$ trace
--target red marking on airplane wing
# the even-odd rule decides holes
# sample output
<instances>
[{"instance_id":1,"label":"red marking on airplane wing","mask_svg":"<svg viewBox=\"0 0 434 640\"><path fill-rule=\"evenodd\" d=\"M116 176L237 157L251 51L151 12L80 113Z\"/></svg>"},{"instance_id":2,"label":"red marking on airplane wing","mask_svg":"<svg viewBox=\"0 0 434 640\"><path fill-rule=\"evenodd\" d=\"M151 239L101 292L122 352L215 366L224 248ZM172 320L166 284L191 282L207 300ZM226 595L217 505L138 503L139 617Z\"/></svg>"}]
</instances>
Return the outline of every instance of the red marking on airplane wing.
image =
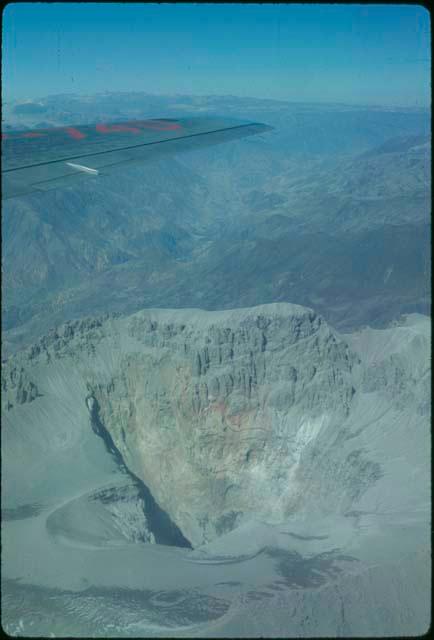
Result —
<instances>
[{"instance_id":1,"label":"red marking on airplane wing","mask_svg":"<svg viewBox=\"0 0 434 640\"><path fill-rule=\"evenodd\" d=\"M77 129L73 127L68 127L64 129L67 134L71 137L78 140L81 139L88 137L83 133Z\"/></svg>"},{"instance_id":2,"label":"red marking on airplane wing","mask_svg":"<svg viewBox=\"0 0 434 640\"><path fill-rule=\"evenodd\" d=\"M116 125L96 124L96 130L101 133L124 132L140 133L140 129L126 125Z\"/></svg>"},{"instance_id":3,"label":"red marking on airplane wing","mask_svg":"<svg viewBox=\"0 0 434 640\"><path fill-rule=\"evenodd\" d=\"M124 124L112 124L114 125L100 124L96 124L96 130L101 133L122 132L127 131L135 133L139 133L141 128L147 128L155 130L165 131L177 130L183 128L178 123L155 120L145 120L143 121L134 121Z\"/></svg>"},{"instance_id":4,"label":"red marking on airplane wing","mask_svg":"<svg viewBox=\"0 0 434 640\"><path fill-rule=\"evenodd\" d=\"M103 134L121 132L128 132L137 134L144 129L151 129L157 131L171 131L183 129L182 125L176 122L160 120L145 120L141 121L133 121L123 124L95 124L96 131ZM87 134L74 127L61 127L45 130L21 132L17 134L2 133L2 139L36 138L56 135L63 133L76 140L80 140L87 138Z\"/></svg>"},{"instance_id":5,"label":"red marking on airplane wing","mask_svg":"<svg viewBox=\"0 0 434 640\"><path fill-rule=\"evenodd\" d=\"M45 137L47 134L41 131L36 132L30 131L26 132L20 133L18 135L14 134L2 133L2 139L10 139L31 138Z\"/></svg>"}]
</instances>

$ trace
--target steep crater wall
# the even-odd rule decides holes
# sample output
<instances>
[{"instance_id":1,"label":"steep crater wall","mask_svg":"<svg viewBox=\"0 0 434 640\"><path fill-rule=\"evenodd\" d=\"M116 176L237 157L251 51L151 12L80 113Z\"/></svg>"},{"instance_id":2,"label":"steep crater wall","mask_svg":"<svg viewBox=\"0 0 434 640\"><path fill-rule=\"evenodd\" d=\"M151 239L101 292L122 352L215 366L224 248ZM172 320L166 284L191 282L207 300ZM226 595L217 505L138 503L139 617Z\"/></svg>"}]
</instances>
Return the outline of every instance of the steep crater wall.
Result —
<instances>
[{"instance_id":1,"label":"steep crater wall","mask_svg":"<svg viewBox=\"0 0 434 640\"><path fill-rule=\"evenodd\" d=\"M200 544L224 533L252 514L279 519L289 514L296 506L301 490L295 477L302 452L320 430L340 424L349 413L355 391L352 371L358 360L345 343L312 311L291 305L268 305L263 307L235 312L143 312L132 317L127 328L128 337L141 347L122 354L116 371L105 384L96 378L89 380L89 388L99 404L101 421L110 433L127 466L139 476L193 544Z\"/></svg>"},{"instance_id":2,"label":"steep crater wall","mask_svg":"<svg viewBox=\"0 0 434 640\"><path fill-rule=\"evenodd\" d=\"M36 416L61 415L67 408L70 423L55 417L46 441L54 458L81 439L78 416L87 403L97 429L128 470L149 489L148 503L155 502L194 547L209 542L253 517L277 523L296 513L349 514L388 503L395 509L426 500L416 485L415 465L426 467L424 438L411 438L412 429L420 431L427 420L427 339L423 330L404 327L343 338L311 310L284 302L246 309L212 312L197 310L145 310L128 317L109 317L66 323L25 351L9 359L3 369L3 409L10 422L4 440L17 460L29 435L37 441ZM44 442L32 451L32 459L44 454ZM393 488L400 477L400 493Z\"/></svg>"}]
</instances>

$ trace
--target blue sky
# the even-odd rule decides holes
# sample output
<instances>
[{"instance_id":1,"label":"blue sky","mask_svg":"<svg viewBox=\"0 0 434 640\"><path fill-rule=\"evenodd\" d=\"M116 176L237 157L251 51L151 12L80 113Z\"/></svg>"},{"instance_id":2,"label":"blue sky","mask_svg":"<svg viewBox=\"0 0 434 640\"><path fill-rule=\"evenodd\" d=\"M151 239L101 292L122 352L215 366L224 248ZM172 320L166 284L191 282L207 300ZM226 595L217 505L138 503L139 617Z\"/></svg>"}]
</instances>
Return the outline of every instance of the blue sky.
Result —
<instances>
[{"instance_id":1,"label":"blue sky","mask_svg":"<svg viewBox=\"0 0 434 640\"><path fill-rule=\"evenodd\" d=\"M144 91L148 93L238 95L299 101L424 106L430 104L430 18L426 9L416 5L364 5L154 4L83 3L10 3L3 11L3 100L35 98L57 93L89 94L106 91Z\"/></svg>"}]
</instances>

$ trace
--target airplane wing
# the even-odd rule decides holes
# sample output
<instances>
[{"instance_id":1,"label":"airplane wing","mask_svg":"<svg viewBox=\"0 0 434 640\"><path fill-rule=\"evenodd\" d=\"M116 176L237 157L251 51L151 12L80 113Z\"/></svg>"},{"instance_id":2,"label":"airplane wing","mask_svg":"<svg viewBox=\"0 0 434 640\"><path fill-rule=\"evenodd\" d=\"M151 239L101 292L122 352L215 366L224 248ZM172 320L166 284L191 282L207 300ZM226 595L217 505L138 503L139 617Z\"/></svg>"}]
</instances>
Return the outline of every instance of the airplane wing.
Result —
<instances>
[{"instance_id":1,"label":"airplane wing","mask_svg":"<svg viewBox=\"0 0 434 640\"><path fill-rule=\"evenodd\" d=\"M122 165L140 163L158 158L161 154L174 153L212 145L264 132L273 128L265 124L213 117L193 118L140 120L114 123L20 131L9 131L2 133L2 199L70 185L77 179L93 177L115 170Z\"/></svg>"}]
</instances>

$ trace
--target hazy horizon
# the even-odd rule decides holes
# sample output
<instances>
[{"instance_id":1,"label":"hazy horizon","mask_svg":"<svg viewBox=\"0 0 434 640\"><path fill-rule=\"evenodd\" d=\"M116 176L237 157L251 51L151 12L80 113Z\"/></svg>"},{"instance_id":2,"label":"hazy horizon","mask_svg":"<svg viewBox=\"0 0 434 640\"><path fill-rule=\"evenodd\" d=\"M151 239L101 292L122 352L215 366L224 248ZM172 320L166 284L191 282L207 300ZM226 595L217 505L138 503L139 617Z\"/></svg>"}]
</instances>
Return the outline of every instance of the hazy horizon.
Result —
<instances>
[{"instance_id":1,"label":"hazy horizon","mask_svg":"<svg viewBox=\"0 0 434 640\"><path fill-rule=\"evenodd\" d=\"M389 110L403 110L430 111L432 105L413 105L393 104L369 102L357 102L309 100L283 99L273 98L257 95L239 96L235 94L203 93L204 94L186 93L153 92L144 90L128 91L108 91L88 92L72 92L51 93L44 95L41 94L32 96L12 97L7 100L3 100L3 105L9 105L38 104L44 101L56 98L60 96L68 96L80 98L96 98L107 95L120 96L125 96L129 94L136 94L139 96L148 96L152 98L181 98L185 97L203 99L203 100L216 98L253 101L259 101L289 105L309 106L310 105L358 108Z\"/></svg>"}]
</instances>

